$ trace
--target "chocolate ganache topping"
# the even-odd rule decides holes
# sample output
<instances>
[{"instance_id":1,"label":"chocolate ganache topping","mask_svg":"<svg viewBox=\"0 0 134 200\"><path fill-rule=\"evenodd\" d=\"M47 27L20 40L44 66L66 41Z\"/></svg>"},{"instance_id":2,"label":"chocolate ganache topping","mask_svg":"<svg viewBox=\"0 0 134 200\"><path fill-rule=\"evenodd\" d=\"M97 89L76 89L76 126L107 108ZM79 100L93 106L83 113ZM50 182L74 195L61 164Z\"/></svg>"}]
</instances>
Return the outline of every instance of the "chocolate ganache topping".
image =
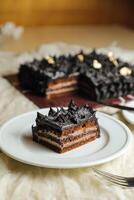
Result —
<instances>
[{"instance_id":1,"label":"chocolate ganache topping","mask_svg":"<svg viewBox=\"0 0 134 200\"><path fill-rule=\"evenodd\" d=\"M43 127L43 126L47 125L54 128L58 130L62 130L67 127L70 126L72 126L95 117L95 111L93 111L93 109L87 105L82 106L78 107L72 100L69 104L67 109L61 108L57 108L57 110L55 110L52 108L50 108L48 115L44 115L38 112L37 114L36 123L38 127Z\"/></svg>"},{"instance_id":2,"label":"chocolate ganache topping","mask_svg":"<svg viewBox=\"0 0 134 200\"><path fill-rule=\"evenodd\" d=\"M129 81L132 76L133 79L134 71L134 66L133 66L128 63L123 62L118 59L116 59L116 65L115 63L115 59L114 62L110 59L108 55L100 54L96 53L95 49L94 51L89 54L85 57L85 61L87 65L87 67L83 70L81 71L81 75L82 74L90 79L93 84L97 86L103 84L111 84L114 82L119 81L119 83L123 79L127 81L128 79L126 79L129 77ZM125 69L121 71L121 67L122 69L123 67L127 67ZM122 77L124 72L125 75L125 73L126 71L126 77L124 74L124 77ZM127 76L127 75L130 75L128 77ZM127 68L129 69L126 69Z\"/></svg>"}]
</instances>

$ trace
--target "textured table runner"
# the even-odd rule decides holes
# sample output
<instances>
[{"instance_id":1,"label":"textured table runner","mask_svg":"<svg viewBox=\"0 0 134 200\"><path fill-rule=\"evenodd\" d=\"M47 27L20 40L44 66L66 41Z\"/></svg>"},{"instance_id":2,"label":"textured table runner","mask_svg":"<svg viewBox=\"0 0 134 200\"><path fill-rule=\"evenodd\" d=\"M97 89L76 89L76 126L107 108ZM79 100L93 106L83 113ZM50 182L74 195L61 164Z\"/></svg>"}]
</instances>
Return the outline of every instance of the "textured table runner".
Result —
<instances>
[{"instance_id":1,"label":"textured table runner","mask_svg":"<svg viewBox=\"0 0 134 200\"><path fill-rule=\"evenodd\" d=\"M0 153L0 200L77 200L134 200L134 189L123 190L123 189L114 185L109 184L101 179L96 177L92 171L90 167L85 168L68 170L58 169L51 169L35 167L24 164L16 161L8 157L4 153ZM0 52L0 122L1 126L5 121L18 114L33 110L37 108L34 104L13 87L1 76L11 73L17 72L19 64L27 60L31 60L35 57L40 58L45 55L49 54L53 55L54 54L58 55L64 53L68 54L69 52L74 53L83 48L76 45L69 45L62 43L55 43L51 44L43 45L32 52L27 52L20 55L15 55L14 53ZM134 141L132 141L128 151L120 157L112 161L102 165L97 166L97 168L111 172L116 174L130 176L134 176ZM130 51L121 49L116 47L110 47L106 49L101 49L98 51L105 52L111 50L116 53L116 55L123 59L134 63L134 51ZM126 122L122 117L120 113L119 113L114 116L119 118L125 122L134 133L134 127Z\"/></svg>"}]
</instances>

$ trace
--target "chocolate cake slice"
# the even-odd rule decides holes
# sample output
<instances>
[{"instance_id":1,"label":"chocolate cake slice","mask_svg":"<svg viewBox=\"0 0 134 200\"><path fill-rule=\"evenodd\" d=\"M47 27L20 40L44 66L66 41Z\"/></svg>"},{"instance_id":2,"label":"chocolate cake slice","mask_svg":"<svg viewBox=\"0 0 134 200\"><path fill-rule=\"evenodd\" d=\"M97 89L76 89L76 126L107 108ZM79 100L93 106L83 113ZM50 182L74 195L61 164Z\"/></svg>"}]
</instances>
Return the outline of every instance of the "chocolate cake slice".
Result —
<instances>
[{"instance_id":1,"label":"chocolate cake slice","mask_svg":"<svg viewBox=\"0 0 134 200\"><path fill-rule=\"evenodd\" d=\"M32 128L33 140L38 143L42 144L50 148L59 153L62 153L73 149L87 143L92 141L99 137L100 137L100 132L99 127L95 113L92 108L87 105L82 106L78 107L72 100L68 105L67 109L62 108L55 110L51 108L50 109L48 115L44 115L40 113L37 113L36 124L36 126L32 126Z\"/></svg>"}]
</instances>

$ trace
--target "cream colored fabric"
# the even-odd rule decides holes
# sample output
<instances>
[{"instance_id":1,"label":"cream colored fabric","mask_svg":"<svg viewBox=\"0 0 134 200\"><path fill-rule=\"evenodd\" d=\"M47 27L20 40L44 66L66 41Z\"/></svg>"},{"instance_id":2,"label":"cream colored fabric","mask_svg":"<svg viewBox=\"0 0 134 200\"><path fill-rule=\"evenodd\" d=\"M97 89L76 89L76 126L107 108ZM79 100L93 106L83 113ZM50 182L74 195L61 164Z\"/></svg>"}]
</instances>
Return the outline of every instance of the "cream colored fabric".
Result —
<instances>
[{"instance_id":1,"label":"cream colored fabric","mask_svg":"<svg viewBox=\"0 0 134 200\"><path fill-rule=\"evenodd\" d=\"M91 168L85 168L69 170L51 169L42 168L36 167L31 166L20 163L8 157L4 153L0 153L0 200L134 200L134 189L123 190L119 187L109 184L102 179L96 177L93 172ZM0 80L0 124L2 124L8 119L21 113L29 111L37 108L32 102L27 99L9 84L5 79L1 77ZM41 57L47 54L56 54L67 53L71 51L72 53L77 51L82 48L75 46L71 46L61 43L59 44L52 44L40 47L35 51L28 53L20 55L16 55L13 53L0 53L4 58L0 57L0 74L6 74L17 71L18 67L18 63L22 62L26 60L31 60L34 56ZM134 141L132 141L129 149L124 155L119 158L105 164L98 166L98 168L117 174L129 176L134 176ZM114 47L114 51L117 51L119 56L125 56L133 62L134 52L124 51L121 49ZM120 113L116 117L123 119ZM134 131L134 127L129 125L132 131ZM101 51L105 51L105 49L101 49Z\"/></svg>"}]
</instances>

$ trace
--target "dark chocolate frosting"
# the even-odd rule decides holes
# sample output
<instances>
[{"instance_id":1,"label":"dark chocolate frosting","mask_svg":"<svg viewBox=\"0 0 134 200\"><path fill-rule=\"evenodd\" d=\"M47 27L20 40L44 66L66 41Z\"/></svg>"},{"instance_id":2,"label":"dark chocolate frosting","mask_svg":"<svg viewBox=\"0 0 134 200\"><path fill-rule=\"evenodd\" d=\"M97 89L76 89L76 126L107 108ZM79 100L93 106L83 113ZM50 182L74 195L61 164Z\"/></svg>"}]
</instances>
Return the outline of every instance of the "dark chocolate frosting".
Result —
<instances>
[{"instance_id":1,"label":"dark chocolate frosting","mask_svg":"<svg viewBox=\"0 0 134 200\"><path fill-rule=\"evenodd\" d=\"M48 115L44 115L38 112L37 114L36 123L38 127L46 126L47 125L54 128L59 130L63 130L65 128L69 126L76 125L83 122L88 120L92 118L95 118L95 111L93 111L93 109L87 105L81 106L78 107L73 101L71 101L68 106L67 109L61 108L57 108L57 110L55 110L52 108L50 108Z\"/></svg>"},{"instance_id":2,"label":"dark chocolate frosting","mask_svg":"<svg viewBox=\"0 0 134 200\"><path fill-rule=\"evenodd\" d=\"M50 57L54 60L54 63L48 63L48 60L44 58L40 62L39 60L35 60L30 63L25 63L20 66L20 72L22 68L28 68L33 71L33 73L38 71L41 77L42 76L46 77L49 79L56 79L58 78L67 76L76 72L78 72L86 75L87 77L94 78L93 80L97 85L97 81L99 83L103 81L105 76L105 81L109 81L106 79L113 79L113 78L118 76L119 78L120 74L118 72L118 68L119 67L124 66L131 67L134 71L134 67L127 63L124 63L118 59L117 58L118 67L113 64L113 61L112 63L107 55L95 53L97 52L95 50L88 54L84 54L81 50L81 52L73 56L72 55L66 56L62 55L58 57L52 56L54 57ZM96 60L103 66L99 69L95 69L93 66L93 61ZM83 55L84 59L81 62L78 58L79 55Z\"/></svg>"},{"instance_id":3,"label":"dark chocolate frosting","mask_svg":"<svg viewBox=\"0 0 134 200\"><path fill-rule=\"evenodd\" d=\"M87 66L85 70L81 73L83 74L87 77L90 78L91 82L96 86L105 83L103 84L108 84L112 82L116 79L117 80L119 80L120 76L120 74L118 72L118 67L114 65L114 63L110 61L108 56L103 54L97 54L96 51L93 51L91 54L87 55L86 60ZM93 63L94 60L96 60L100 63L102 67L99 69L94 68ZM120 63L118 59L117 62L120 67Z\"/></svg>"}]
</instances>

